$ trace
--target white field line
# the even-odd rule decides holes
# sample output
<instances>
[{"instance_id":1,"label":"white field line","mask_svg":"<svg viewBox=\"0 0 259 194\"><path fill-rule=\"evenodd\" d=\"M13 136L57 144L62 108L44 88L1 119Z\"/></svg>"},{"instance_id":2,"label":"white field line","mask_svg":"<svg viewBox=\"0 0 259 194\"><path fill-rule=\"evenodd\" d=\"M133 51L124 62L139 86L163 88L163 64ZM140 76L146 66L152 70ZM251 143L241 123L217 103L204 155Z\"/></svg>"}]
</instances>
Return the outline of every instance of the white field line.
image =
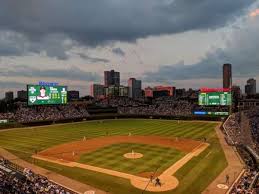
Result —
<instances>
[{"instance_id":1,"label":"white field line","mask_svg":"<svg viewBox=\"0 0 259 194\"><path fill-rule=\"evenodd\" d=\"M129 174L108 169L98 167L85 164L83 164L75 162L67 162L60 160L56 160L36 155L31 156L36 159L43 160L45 161L54 163L59 164L70 167L75 167L89 170L114 176L121 178L130 179L128 180L136 179L149 180L146 178ZM164 171L160 176L160 177L167 176L171 176L182 167L189 161L194 157L197 156L206 149L209 145L210 144L204 143L203 143L194 148L192 152L189 153L181 159Z\"/></svg>"}]
</instances>

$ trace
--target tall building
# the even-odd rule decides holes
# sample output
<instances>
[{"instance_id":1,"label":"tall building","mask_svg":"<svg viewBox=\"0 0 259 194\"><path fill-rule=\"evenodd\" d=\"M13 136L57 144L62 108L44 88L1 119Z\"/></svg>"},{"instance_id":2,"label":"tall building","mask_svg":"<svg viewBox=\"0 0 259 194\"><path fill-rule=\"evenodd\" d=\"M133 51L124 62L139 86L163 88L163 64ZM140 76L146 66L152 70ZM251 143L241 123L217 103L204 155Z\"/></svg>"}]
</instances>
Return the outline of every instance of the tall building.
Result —
<instances>
[{"instance_id":1,"label":"tall building","mask_svg":"<svg viewBox=\"0 0 259 194\"><path fill-rule=\"evenodd\" d=\"M232 65L230 64L224 64L223 67L223 88L231 88L232 84Z\"/></svg>"},{"instance_id":2,"label":"tall building","mask_svg":"<svg viewBox=\"0 0 259 194\"><path fill-rule=\"evenodd\" d=\"M92 84L91 87L91 96L93 96L95 98L103 98L104 96L104 85L100 84Z\"/></svg>"},{"instance_id":3,"label":"tall building","mask_svg":"<svg viewBox=\"0 0 259 194\"><path fill-rule=\"evenodd\" d=\"M145 97L152 97L157 98L155 97L169 96L173 96L171 97L175 96L176 88L171 86L157 86L153 88L149 87L145 88Z\"/></svg>"},{"instance_id":4,"label":"tall building","mask_svg":"<svg viewBox=\"0 0 259 194\"><path fill-rule=\"evenodd\" d=\"M169 92L168 93L168 96L175 96L175 92L176 88L172 86L157 86L153 89L155 89L155 91L162 91L160 92L165 91Z\"/></svg>"},{"instance_id":5,"label":"tall building","mask_svg":"<svg viewBox=\"0 0 259 194\"><path fill-rule=\"evenodd\" d=\"M104 89L104 93L105 97L128 97L129 95L128 90L129 92L129 88L124 86L117 86L111 85L113 86L105 87Z\"/></svg>"},{"instance_id":6,"label":"tall building","mask_svg":"<svg viewBox=\"0 0 259 194\"><path fill-rule=\"evenodd\" d=\"M78 100L80 96L80 92L75 90L72 90L67 92L68 99L69 101Z\"/></svg>"},{"instance_id":7,"label":"tall building","mask_svg":"<svg viewBox=\"0 0 259 194\"><path fill-rule=\"evenodd\" d=\"M238 110L238 104L241 99L242 95L241 91L240 86L233 85L231 89L232 95L232 103L233 101L232 105L233 103L232 110L235 112L239 111Z\"/></svg>"},{"instance_id":8,"label":"tall building","mask_svg":"<svg viewBox=\"0 0 259 194\"><path fill-rule=\"evenodd\" d=\"M14 98L14 93L11 91L9 91L5 93L5 100L8 101L12 101Z\"/></svg>"},{"instance_id":9,"label":"tall building","mask_svg":"<svg viewBox=\"0 0 259 194\"><path fill-rule=\"evenodd\" d=\"M121 86L119 88L119 96L124 97L128 97L129 95L129 87Z\"/></svg>"},{"instance_id":10,"label":"tall building","mask_svg":"<svg viewBox=\"0 0 259 194\"><path fill-rule=\"evenodd\" d=\"M240 87L241 86L233 85L231 90L232 92L233 99L237 99L237 100L241 98L242 95Z\"/></svg>"},{"instance_id":11,"label":"tall building","mask_svg":"<svg viewBox=\"0 0 259 194\"><path fill-rule=\"evenodd\" d=\"M245 86L245 93L248 95L255 95L256 93L256 80L252 78L251 78L247 80L247 84Z\"/></svg>"},{"instance_id":12,"label":"tall building","mask_svg":"<svg viewBox=\"0 0 259 194\"><path fill-rule=\"evenodd\" d=\"M19 91L17 91L17 98L21 100L26 100L27 98L27 91L23 90Z\"/></svg>"},{"instance_id":13,"label":"tall building","mask_svg":"<svg viewBox=\"0 0 259 194\"><path fill-rule=\"evenodd\" d=\"M186 92L187 93L185 88L178 88L180 89L176 89L175 93L176 97L182 97L186 96Z\"/></svg>"},{"instance_id":14,"label":"tall building","mask_svg":"<svg viewBox=\"0 0 259 194\"><path fill-rule=\"evenodd\" d=\"M145 97L153 97L153 88L149 87L148 87L144 89Z\"/></svg>"},{"instance_id":15,"label":"tall building","mask_svg":"<svg viewBox=\"0 0 259 194\"><path fill-rule=\"evenodd\" d=\"M129 93L129 97L134 99L138 98L142 96L142 84L141 80L137 80L134 78L130 78L128 81Z\"/></svg>"},{"instance_id":16,"label":"tall building","mask_svg":"<svg viewBox=\"0 0 259 194\"><path fill-rule=\"evenodd\" d=\"M104 71L104 86L107 87L114 85L115 86L120 86L120 72L117 72L113 70L109 71Z\"/></svg>"}]
</instances>

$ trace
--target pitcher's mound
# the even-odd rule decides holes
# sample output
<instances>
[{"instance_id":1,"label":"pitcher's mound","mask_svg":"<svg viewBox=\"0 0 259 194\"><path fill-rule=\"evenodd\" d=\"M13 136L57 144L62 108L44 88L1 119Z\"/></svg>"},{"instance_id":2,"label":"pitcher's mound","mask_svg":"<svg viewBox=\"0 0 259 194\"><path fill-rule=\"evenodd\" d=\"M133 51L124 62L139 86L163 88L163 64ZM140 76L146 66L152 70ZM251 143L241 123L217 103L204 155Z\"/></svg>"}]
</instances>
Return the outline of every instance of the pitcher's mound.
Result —
<instances>
[{"instance_id":1,"label":"pitcher's mound","mask_svg":"<svg viewBox=\"0 0 259 194\"><path fill-rule=\"evenodd\" d=\"M127 153L123 155L125 158L132 159L138 159L143 157L143 154L139 153L134 153L136 152L132 153Z\"/></svg>"}]
</instances>

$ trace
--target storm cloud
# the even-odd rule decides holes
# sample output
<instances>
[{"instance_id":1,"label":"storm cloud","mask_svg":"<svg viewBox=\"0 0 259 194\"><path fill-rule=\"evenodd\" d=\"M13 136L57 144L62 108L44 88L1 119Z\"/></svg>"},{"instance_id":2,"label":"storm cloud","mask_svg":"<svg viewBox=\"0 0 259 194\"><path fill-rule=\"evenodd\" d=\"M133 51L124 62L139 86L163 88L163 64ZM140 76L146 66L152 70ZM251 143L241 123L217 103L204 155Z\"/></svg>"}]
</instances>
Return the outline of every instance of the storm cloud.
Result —
<instances>
[{"instance_id":1,"label":"storm cloud","mask_svg":"<svg viewBox=\"0 0 259 194\"><path fill-rule=\"evenodd\" d=\"M90 62L95 63L108 63L111 62L107 59L95 57L91 57L86 54L82 53L78 53L79 56L84 59Z\"/></svg>"},{"instance_id":2,"label":"storm cloud","mask_svg":"<svg viewBox=\"0 0 259 194\"><path fill-rule=\"evenodd\" d=\"M54 79L55 78L66 78L67 80L88 81L98 81L100 80L100 76L96 73L89 72L83 71L83 70L76 67L72 67L67 69L45 69L43 70L38 68L34 68L23 65L14 65L14 66L6 68L4 67L0 67L0 77L25 77L44 78L49 77Z\"/></svg>"},{"instance_id":3,"label":"storm cloud","mask_svg":"<svg viewBox=\"0 0 259 194\"><path fill-rule=\"evenodd\" d=\"M125 52L120 48L113 48L112 51L114 54L121 56L125 56Z\"/></svg>"},{"instance_id":4,"label":"storm cloud","mask_svg":"<svg viewBox=\"0 0 259 194\"><path fill-rule=\"evenodd\" d=\"M179 33L192 30L202 30L215 29L226 25L237 17L243 13L241 12L255 1L237 0L175 0L171 1L165 0L97 0L79 0L75 1L69 0L26 0L22 1L18 0L0 0L0 32L17 33L15 37L16 45L8 44L2 44L3 40L1 40L0 44L3 45L0 51L0 56L13 55L20 55L28 52L37 53L45 51L48 57L56 57L60 59L67 59L68 56L66 52L71 48L71 44L65 44L65 40L72 41L73 44L79 44L85 47L106 44L112 41L125 41L129 42L134 41L139 38L144 38L152 35L156 36L164 34L168 34Z\"/></svg>"},{"instance_id":5,"label":"storm cloud","mask_svg":"<svg viewBox=\"0 0 259 194\"><path fill-rule=\"evenodd\" d=\"M259 20L247 18L242 24L242 28L235 28L231 34L230 39L226 41L226 48L219 48L210 50L198 63L194 64L190 64L186 65L183 60L177 64L167 65L161 65L157 71L145 73L145 80L150 81L153 79L157 81L170 80L185 80L206 78L210 79L215 78L222 78L222 65L225 63L232 63L233 75L236 77L255 77L259 75L259 57L258 53L259 43L258 35L259 27Z\"/></svg>"}]
</instances>

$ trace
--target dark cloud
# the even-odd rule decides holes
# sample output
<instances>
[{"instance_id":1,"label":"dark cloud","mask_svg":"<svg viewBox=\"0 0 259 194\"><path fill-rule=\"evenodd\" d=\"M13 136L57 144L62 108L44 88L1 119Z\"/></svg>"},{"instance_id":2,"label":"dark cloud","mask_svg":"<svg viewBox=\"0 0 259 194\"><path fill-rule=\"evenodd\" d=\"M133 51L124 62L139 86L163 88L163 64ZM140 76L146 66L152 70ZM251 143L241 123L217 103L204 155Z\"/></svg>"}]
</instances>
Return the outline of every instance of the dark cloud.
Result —
<instances>
[{"instance_id":1,"label":"dark cloud","mask_svg":"<svg viewBox=\"0 0 259 194\"><path fill-rule=\"evenodd\" d=\"M171 80L203 79L206 78L212 79L213 78L222 78L222 65L225 63L231 63L233 68L233 75L237 77L255 77L259 75L259 57L258 53L259 43L258 35L259 27L259 20L251 20L249 19L244 21L243 28L234 30L226 44L226 48L220 48L212 50L198 63L190 65L185 65L183 61L178 64L172 65L166 65L162 66L155 72L147 72L145 75L145 80L149 81L154 80L158 81Z\"/></svg>"},{"instance_id":2,"label":"dark cloud","mask_svg":"<svg viewBox=\"0 0 259 194\"><path fill-rule=\"evenodd\" d=\"M19 36L17 33L13 32L3 31L1 32L0 33L0 56L21 56L24 52L22 47L20 46L19 41L21 40L22 36Z\"/></svg>"},{"instance_id":3,"label":"dark cloud","mask_svg":"<svg viewBox=\"0 0 259 194\"><path fill-rule=\"evenodd\" d=\"M152 79L159 82L167 80L183 80L190 79L211 78L219 78L221 75L221 69L224 60L219 60L222 62L219 62L218 57L211 53L206 57L199 63L192 65L185 65L183 61L173 65L168 65L160 66L157 72L147 72L145 75L145 80L148 81L152 81Z\"/></svg>"},{"instance_id":4,"label":"dark cloud","mask_svg":"<svg viewBox=\"0 0 259 194\"><path fill-rule=\"evenodd\" d=\"M78 53L78 54L81 58L93 63L109 63L110 61L110 60L102 58L95 57L91 57L83 53Z\"/></svg>"},{"instance_id":5,"label":"dark cloud","mask_svg":"<svg viewBox=\"0 0 259 194\"><path fill-rule=\"evenodd\" d=\"M15 96L16 96L16 92L20 90L26 90L26 87L28 83L24 83L13 81L0 81L1 88L0 89L0 100L5 97L5 92L9 91L13 91ZM82 85L70 84L69 82L68 89L69 90L79 90L80 92L80 96L82 96L86 95L88 90L87 89L87 85ZM32 84L34 83L29 83ZM35 83L37 83L36 81Z\"/></svg>"},{"instance_id":6,"label":"dark cloud","mask_svg":"<svg viewBox=\"0 0 259 194\"><path fill-rule=\"evenodd\" d=\"M114 54L121 56L125 56L125 52L120 48L113 48L112 51Z\"/></svg>"},{"instance_id":7,"label":"dark cloud","mask_svg":"<svg viewBox=\"0 0 259 194\"><path fill-rule=\"evenodd\" d=\"M2 90L6 90L4 91L9 90L11 89L9 88L17 88L21 89L21 90L26 88L26 85L25 84L20 82L4 81L0 81L1 89ZM1 97L1 93L0 95Z\"/></svg>"},{"instance_id":8,"label":"dark cloud","mask_svg":"<svg viewBox=\"0 0 259 194\"><path fill-rule=\"evenodd\" d=\"M29 42L34 42L28 45L22 46L23 40L19 40L20 48L12 47L3 50L3 53L20 53L21 47L23 52L29 51L34 52L45 50L48 56L54 56L63 59L67 59L66 49L57 50L59 48L66 47L60 39L65 37L85 46L94 46L106 43L112 41L134 41L138 38L142 38L152 35L156 35L178 33L191 30L204 30L213 29L224 26L236 17L240 15L243 10L256 0L182 0L174 0L170 4L168 0L108 0L78 0L74 1L70 0L46 0L42 1L38 0L0 0L0 30L4 30L16 32ZM55 43L51 44L52 40Z\"/></svg>"},{"instance_id":9,"label":"dark cloud","mask_svg":"<svg viewBox=\"0 0 259 194\"><path fill-rule=\"evenodd\" d=\"M49 57L51 57L56 58L61 60L65 60L69 57L67 53L73 46L72 42L67 42L65 36L63 35L51 34L44 37L40 40L36 42L37 41L30 41L25 35L12 31L0 30L0 56L20 56L37 53L45 52L45 54Z\"/></svg>"},{"instance_id":10,"label":"dark cloud","mask_svg":"<svg viewBox=\"0 0 259 194\"><path fill-rule=\"evenodd\" d=\"M89 72L83 71L83 70L76 67L72 67L68 69L50 69L42 70L37 68L33 68L19 65L20 66L13 66L8 68L2 67L4 68L0 68L0 76L11 77L29 77L44 78L48 77L53 78L57 78L70 80L87 81L98 81L100 80L100 76L96 73Z\"/></svg>"}]
</instances>

